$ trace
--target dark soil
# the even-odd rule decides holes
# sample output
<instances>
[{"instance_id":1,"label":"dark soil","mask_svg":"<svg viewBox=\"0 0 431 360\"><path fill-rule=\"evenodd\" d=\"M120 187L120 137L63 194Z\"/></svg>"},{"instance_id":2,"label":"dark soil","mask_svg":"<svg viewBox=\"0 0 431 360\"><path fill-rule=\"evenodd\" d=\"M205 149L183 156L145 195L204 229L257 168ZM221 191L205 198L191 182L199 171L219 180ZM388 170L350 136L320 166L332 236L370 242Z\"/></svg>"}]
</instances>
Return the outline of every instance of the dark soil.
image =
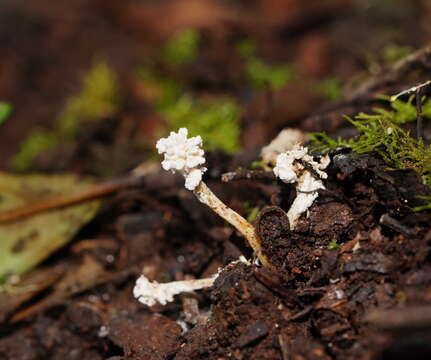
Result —
<instances>
[{"instance_id":1,"label":"dark soil","mask_svg":"<svg viewBox=\"0 0 431 360\"><path fill-rule=\"evenodd\" d=\"M259 172L244 180L244 169L224 184L220 179L223 173L249 167L261 148L282 128L295 126L306 131L324 130L334 136L355 134L341 115L366 111L376 104L375 93L393 93L431 75L431 61L425 62L388 81L378 83L363 92L357 92L369 53L375 53L390 41L416 47L424 45L431 35L431 9L427 1L383 1L379 7L369 1L361 7L355 1L335 0L315 2L289 1L108 1L32 1L0 4L0 99L14 104L14 115L1 127L0 160L3 169L34 124L49 128L94 55L107 57L111 66L120 74L126 101L113 126L108 122L83 131L84 142L60 163L49 159L35 164L33 170L55 171L66 170L88 175L122 175L148 157L148 152L128 144L154 143L160 118L141 95L132 70L176 29L197 26L206 36L201 57L180 76L193 93L216 95L228 93L239 98L244 107L241 152L232 156L215 152L209 154L205 182L231 207L245 216L245 202L261 210L254 223L272 267L231 263L241 255L254 256L240 235L195 199L192 193L184 189L182 179L166 172L150 172L138 186L123 190L106 200L101 213L65 248L60 250L27 277L29 284L38 284L32 295L0 298L0 359L22 360L59 359L65 360L220 359L382 359L431 359L431 212L414 213L411 208L420 204L417 194L431 194L413 171L392 171L376 154L357 155L341 149L332 153L326 186L310 210L293 231L286 217L295 189ZM237 71L243 65L231 56L234 40L246 36L255 38L265 59L292 62L308 80L336 75L348 84L345 98L334 104L295 83L269 95L266 91L245 90ZM166 306L146 307L133 298L132 289L140 273L160 282L211 276L223 267L212 288L179 296ZM381 66L379 75L390 71L388 64ZM431 131L426 124L425 139Z\"/></svg>"}]
</instances>

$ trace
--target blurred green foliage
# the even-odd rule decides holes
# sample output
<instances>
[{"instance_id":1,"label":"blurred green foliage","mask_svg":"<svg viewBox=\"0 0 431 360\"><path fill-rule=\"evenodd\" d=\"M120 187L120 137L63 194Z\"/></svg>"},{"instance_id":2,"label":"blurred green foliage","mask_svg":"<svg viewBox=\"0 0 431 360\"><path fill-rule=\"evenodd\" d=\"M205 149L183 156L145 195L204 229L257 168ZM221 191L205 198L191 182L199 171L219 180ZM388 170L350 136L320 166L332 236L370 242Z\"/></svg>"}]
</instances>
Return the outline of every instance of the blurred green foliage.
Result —
<instances>
[{"instance_id":1,"label":"blurred green foliage","mask_svg":"<svg viewBox=\"0 0 431 360\"><path fill-rule=\"evenodd\" d=\"M93 121L113 114L118 110L119 102L119 91L117 77L104 60L94 64L87 74L83 77L81 91L76 95L68 99L62 112L57 120L57 131L63 136L70 137L74 137L84 121Z\"/></svg>"},{"instance_id":2,"label":"blurred green foliage","mask_svg":"<svg viewBox=\"0 0 431 360\"><path fill-rule=\"evenodd\" d=\"M119 89L117 79L114 73L104 61L97 61L83 78L80 92L68 99L61 113L57 119L52 131L35 129L20 146L20 151L11 159L11 165L14 170L20 171L24 171L30 168L35 158L43 152L65 144L74 140L80 128L89 122L96 121L104 117L113 115L118 109L119 105Z\"/></svg>"},{"instance_id":3,"label":"blurred green foliage","mask_svg":"<svg viewBox=\"0 0 431 360\"><path fill-rule=\"evenodd\" d=\"M330 250L338 250L340 247L340 245L338 244L336 239L332 239L330 243L328 244L327 249Z\"/></svg>"},{"instance_id":4,"label":"blurred green foliage","mask_svg":"<svg viewBox=\"0 0 431 360\"><path fill-rule=\"evenodd\" d=\"M241 41L236 45L236 51L239 55L245 59L249 59L253 57L256 57L256 45L254 41L250 39L245 39Z\"/></svg>"},{"instance_id":5,"label":"blurred green foliage","mask_svg":"<svg viewBox=\"0 0 431 360\"><path fill-rule=\"evenodd\" d=\"M0 102L0 125L5 122L8 117L9 117L12 111L12 106L8 103L4 102Z\"/></svg>"},{"instance_id":6,"label":"blurred green foliage","mask_svg":"<svg viewBox=\"0 0 431 360\"><path fill-rule=\"evenodd\" d=\"M11 164L12 168L17 171L24 171L28 169L31 165L35 157L42 153L42 152L50 150L54 148L59 144L60 140L57 135L53 132L41 130L37 129L38 130L33 130L31 134L27 138L20 146L19 152L12 157Z\"/></svg>"},{"instance_id":7,"label":"blurred green foliage","mask_svg":"<svg viewBox=\"0 0 431 360\"><path fill-rule=\"evenodd\" d=\"M209 150L214 150L219 149L231 154L240 148L239 142L240 130L239 120L240 116L240 106L231 98L226 96L221 98L205 99L196 97L190 94L186 94L179 83L172 78L161 75L154 69L148 66L140 69L138 73L144 85L144 90L146 98L153 103L158 113L166 120L167 126L159 132L162 137L171 131L184 127L188 128L190 136L200 135L204 141L204 147Z\"/></svg>"},{"instance_id":8,"label":"blurred green foliage","mask_svg":"<svg viewBox=\"0 0 431 360\"><path fill-rule=\"evenodd\" d=\"M231 98L227 96L212 98L197 97L186 91L181 83L173 76L162 74L153 63L149 62L138 70L138 75L143 85L142 89L146 99L153 104L156 110L166 121L166 126L160 130L160 136L164 136L171 131L184 127L188 128L190 136L200 135L204 141L204 147L208 150L222 150L228 153L233 153L240 148L239 140L240 132L240 106ZM188 29L177 34L163 46L160 57L154 60L155 63L160 62L170 65L179 66L192 62L198 55L200 36L199 32L193 29Z\"/></svg>"},{"instance_id":9,"label":"blurred green foliage","mask_svg":"<svg viewBox=\"0 0 431 360\"><path fill-rule=\"evenodd\" d=\"M383 48L383 60L384 60L386 64L392 64L411 54L414 50L412 47L408 46L403 46L392 44L388 45Z\"/></svg>"},{"instance_id":10,"label":"blurred green foliage","mask_svg":"<svg viewBox=\"0 0 431 360\"><path fill-rule=\"evenodd\" d=\"M313 89L315 92L323 96L329 100L335 101L341 99L343 92L340 80L336 78L332 77L330 77L317 82L314 84Z\"/></svg>"},{"instance_id":11,"label":"blurred green foliage","mask_svg":"<svg viewBox=\"0 0 431 360\"><path fill-rule=\"evenodd\" d=\"M182 65L187 64L193 62L197 58L199 51L199 47L201 40L200 34L197 30L193 29L186 29L174 35L163 47L161 53L161 60L168 64L176 66L177 65Z\"/></svg>"},{"instance_id":12,"label":"blurred green foliage","mask_svg":"<svg viewBox=\"0 0 431 360\"><path fill-rule=\"evenodd\" d=\"M169 131L184 127L188 128L191 137L199 135L204 139L204 147L209 150L213 150L220 149L228 153L235 153L239 148L239 143L240 129L239 124L240 108L236 102L228 98L220 98L209 100L198 99L188 95L183 95L175 101L160 108L161 114L167 119Z\"/></svg>"},{"instance_id":13,"label":"blurred green foliage","mask_svg":"<svg viewBox=\"0 0 431 360\"><path fill-rule=\"evenodd\" d=\"M278 90L286 86L288 82L294 79L295 73L292 66L286 64L278 65L270 65L257 58L252 58L247 61L246 66L246 74L249 82L252 87L259 89L263 88L268 87L273 90Z\"/></svg>"},{"instance_id":14,"label":"blurred green foliage","mask_svg":"<svg viewBox=\"0 0 431 360\"><path fill-rule=\"evenodd\" d=\"M237 54L241 56L245 61L245 73L248 84L255 89L262 89L268 87L273 90L278 90L286 86L288 82L292 81L295 77L295 72L292 66L288 64L269 64L258 58L256 54L256 44L250 39L245 39L237 44L236 49Z\"/></svg>"},{"instance_id":15,"label":"blurred green foliage","mask_svg":"<svg viewBox=\"0 0 431 360\"><path fill-rule=\"evenodd\" d=\"M419 211L431 210L431 196L419 196L417 197L426 201L428 201L428 203L424 205L418 206L413 208L413 210L418 212Z\"/></svg>"},{"instance_id":16,"label":"blurred green foliage","mask_svg":"<svg viewBox=\"0 0 431 360\"><path fill-rule=\"evenodd\" d=\"M182 91L181 86L178 81L171 77L165 76L161 74L155 69L149 65L147 65L138 69L137 73L144 86L145 97L159 109L159 110L169 106L177 101Z\"/></svg>"}]
</instances>

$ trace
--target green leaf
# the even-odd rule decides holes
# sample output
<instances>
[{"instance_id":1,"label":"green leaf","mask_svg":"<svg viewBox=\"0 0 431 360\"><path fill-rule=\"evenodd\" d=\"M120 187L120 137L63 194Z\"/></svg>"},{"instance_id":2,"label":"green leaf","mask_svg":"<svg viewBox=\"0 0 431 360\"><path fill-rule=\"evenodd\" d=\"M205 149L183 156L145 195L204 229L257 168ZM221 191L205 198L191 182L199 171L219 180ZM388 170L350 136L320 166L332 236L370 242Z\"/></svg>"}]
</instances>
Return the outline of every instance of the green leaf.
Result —
<instances>
[{"instance_id":1,"label":"green leaf","mask_svg":"<svg viewBox=\"0 0 431 360\"><path fill-rule=\"evenodd\" d=\"M49 211L8 223L0 224L0 279L7 279L10 275L21 274L30 270L54 252L68 243L81 228L95 216L100 206L100 201L94 200L71 206ZM30 204L34 204L42 200L53 199L75 192L79 192L89 187L91 183L80 179L72 175L58 175L54 176L34 175L18 176L0 172L0 208L1 212L23 207Z\"/></svg>"},{"instance_id":2,"label":"green leaf","mask_svg":"<svg viewBox=\"0 0 431 360\"><path fill-rule=\"evenodd\" d=\"M9 104L4 102L0 102L0 125L5 122L5 121L12 111L12 106Z\"/></svg>"}]
</instances>

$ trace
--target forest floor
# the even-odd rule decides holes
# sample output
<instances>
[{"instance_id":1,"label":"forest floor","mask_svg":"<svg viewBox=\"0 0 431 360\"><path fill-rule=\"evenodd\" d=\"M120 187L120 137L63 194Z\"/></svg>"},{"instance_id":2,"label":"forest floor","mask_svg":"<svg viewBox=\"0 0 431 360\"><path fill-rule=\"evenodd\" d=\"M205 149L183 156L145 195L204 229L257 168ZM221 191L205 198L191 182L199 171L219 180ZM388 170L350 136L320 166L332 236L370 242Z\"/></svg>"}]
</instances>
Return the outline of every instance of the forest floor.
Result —
<instances>
[{"instance_id":1,"label":"forest floor","mask_svg":"<svg viewBox=\"0 0 431 360\"><path fill-rule=\"evenodd\" d=\"M297 128L305 133L323 131L333 138L355 136L357 132L345 118L388 105L377 94L393 95L431 78L431 49L424 47L431 38L431 6L425 1L365 1L327 0L318 2L263 0L238 2L214 0L166 1L31 0L0 5L0 99L13 104L13 115L0 126L0 166L4 171L39 172L47 174L68 172L97 178L99 185L113 179L128 179L131 170L140 165L140 180L110 192L96 216L68 243L23 277L18 288L31 290L0 293L0 359L27 360L50 359L72 360L211 359L383 359L431 359L431 211L414 212L412 208L422 203L417 194L431 195L418 173L409 169L394 170L376 153L357 154L344 147L331 151L325 189L293 230L283 219L294 198L294 187L268 176L244 176L244 169L255 169L261 151L284 127ZM217 149L207 152L206 183L224 202L253 222L272 267L232 263L242 255L251 260L254 256L241 235L184 189L182 178L159 169L153 149L162 127L169 123L158 101L161 89L137 76L149 68L158 72L157 84L168 77L181 84L181 92L210 101L228 96L240 106L238 145L226 152ZM89 122L80 124L72 139L37 155L29 162L12 161L25 140L37 129L55 131L58 117L71 95L79 92L82 76L102 58L116 75L122 95ZM175 297L175 302L148 307L139 303L131 292L140 274L159 282L208 277L222 269L213 287ZM198 29L201 38L198 54L178 65L158 59L160 46L182 29ZM259 83L247 76L246 64L260 62L290 65L279 75L289 77L278 87L278 77ZM431 139L430 121L424 123L422 138L428 145ZM422 47L411 62L403 56ZM238 174L228 181L220 180L226 172ZM426 97L431 91L425 87L421 94Z\"/></svg>"}]
</instances>

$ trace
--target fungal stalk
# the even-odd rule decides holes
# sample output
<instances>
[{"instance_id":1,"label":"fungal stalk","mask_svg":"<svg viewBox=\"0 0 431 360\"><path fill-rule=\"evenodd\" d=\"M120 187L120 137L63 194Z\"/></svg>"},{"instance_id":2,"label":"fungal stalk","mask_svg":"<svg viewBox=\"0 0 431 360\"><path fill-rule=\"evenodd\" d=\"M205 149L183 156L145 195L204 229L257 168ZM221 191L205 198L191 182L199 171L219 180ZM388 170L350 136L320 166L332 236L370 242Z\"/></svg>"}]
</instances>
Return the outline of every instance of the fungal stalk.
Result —
<instances>
[{"instance_id":1,"label":"fungal stalk","mask_svg":"<svg viewBox=\"0 0 431 360\"><path fill-rule=\"evenodd\" d=\"M308 154L308 148L296 145L293 149L277 156L276 165L273 170L276 176L286 183L295 183L297 195L292 205L287 214L291 229L294 229L301 215L308 210L318 196L318 189L325 189L322 179L327 179L327 174L323 170L329 165L330 159L327 154L318 162L314 160L312 156Z\"/></svg>"},{"instance_id":2,"label":"fungal stalk","mask_svg":"<svg viewBox=\"0 0 431 360\"><path fill-rule=\"evenodd\" d=\"M164 305L174 300L174 296L186 292L192 292L196 290L200 290L204 288L211 287L216 279L222 271L239 263L243 263L248 266L252 265L241 255L238 259L233 261L223 268L219 268L218 272L209 278L184 280L165 283L159 283L156 281L150 281L145 275L141 275L136 282L133 292L134 297L138 299L138 301L148 306L152 306L157 303Z\"/></svg>"},{"instance_id":3,"label":"fungal stalk","mask_svg":"<svg viewBox=\"0 0 431 360\"><path fill-rule=\"evenodd\" d=\"M164 154L164 159L162 162L163 169L175 173L177 172L183 175L185 179L185 187L194 193L198 200L209 207L221 217L235 227L246 239L263 265L269 265L267 257L263 254L260 240L256 234L254 227L247 220L227 206L214 194L202 180L203 173L207 170L203 165L205 164L204 150L202 148L202 140L200 136L188 138L188 130L182 127L177 133L171 132L169 137L160 139L155 146L160 154Z\"/></svg>"}]
</instances>

